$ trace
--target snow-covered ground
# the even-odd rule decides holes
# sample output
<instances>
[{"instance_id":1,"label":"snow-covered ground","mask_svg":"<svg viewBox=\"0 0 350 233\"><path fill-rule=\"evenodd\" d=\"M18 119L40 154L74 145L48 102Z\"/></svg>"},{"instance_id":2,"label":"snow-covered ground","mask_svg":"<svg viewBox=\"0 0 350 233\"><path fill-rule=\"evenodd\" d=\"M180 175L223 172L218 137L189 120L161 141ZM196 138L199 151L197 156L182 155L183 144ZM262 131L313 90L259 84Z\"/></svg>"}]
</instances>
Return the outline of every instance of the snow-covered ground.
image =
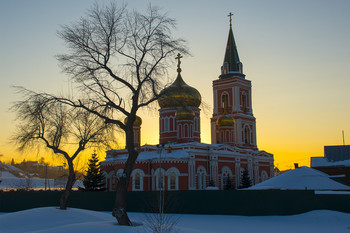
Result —
<instances>
[{"instance_id":1,"label":"snow-covered ground","mask_svg":"<svg viewBox=\"0 0 350 233\"><path fill-rule=\"evenodd\" d=\"M293 233L297 232L300 233L350 233L350 214L325 210L318 210L298 215L286 216L252 216L248 217L244 216L218 215L170 215L179 218L177 226L180 233L196 233L200 232L205 233L237 232L242 233L270 233L274 232ZM10 213L0 213L0 232L5 233L24 233L28 232L53 233L94 233L98 232L109 233L121 232L124 233L136 233L147 232L142 224L145 219L145 213L129 213L130 217L136 226L131 227L119 226L110 213L76 209L60 210L55 207L45 207Z\"/></svg>"},{"instance_id":2,"label":"snow-covered ground","mask_svg":"<svg viewBox=\"0 0 350 233\"><path fill-rule=\"evenodd\" d=\"M56 180L52 179L48 179L33 177L27 177L23 171L13 166L8 164L0 163L1 172L0 173L0 190L23 189L45 189L45 187L48 189L61 189L65 187L66 181L65 179ZM74 184L73 188L76 189L79 187L84 187L83 182L78 180Z\"/></svg>"}]
</instances>

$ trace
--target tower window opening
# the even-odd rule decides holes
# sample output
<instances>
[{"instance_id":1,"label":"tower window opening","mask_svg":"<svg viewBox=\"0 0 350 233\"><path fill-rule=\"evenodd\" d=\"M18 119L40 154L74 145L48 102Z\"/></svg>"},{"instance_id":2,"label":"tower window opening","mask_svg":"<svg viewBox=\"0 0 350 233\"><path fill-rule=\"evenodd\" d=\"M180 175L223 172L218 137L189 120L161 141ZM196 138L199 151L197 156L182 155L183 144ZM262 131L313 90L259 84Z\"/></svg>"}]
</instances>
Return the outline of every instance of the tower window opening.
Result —
<instances>
[{"instance_id":1,"label":"tower window opening","mask_svg":"<svg viewBox=\"0 0 350 233\"><path fill-rule=\"evenodd\" d=\"M228 106L228 94L224 94L223 96L222 94L222 107L225 113L226 110L227 112Z\"/></svg>"},{"instance_id":2,"label":"tower window opening","mask_svg":"<svg viewBox=\"0 0 350 233\"><path fill-rule=\"evenodd\" d=\"M242 96L242 103L243 111L246 112L247 110L247 97L244 93Z\"/></svg>"},{"instance_id":3,"label":"tower window opening","mask_svg":"<svg viewBox=\"0 0 350 233\"><path fill-rule=\"evenodd\" d=\"M246 144L250 144L250 140L251 142L250 137L251 135L250 130L248 126L247 125L244 129L244 143Z\"/></svg>"}]
</instances>

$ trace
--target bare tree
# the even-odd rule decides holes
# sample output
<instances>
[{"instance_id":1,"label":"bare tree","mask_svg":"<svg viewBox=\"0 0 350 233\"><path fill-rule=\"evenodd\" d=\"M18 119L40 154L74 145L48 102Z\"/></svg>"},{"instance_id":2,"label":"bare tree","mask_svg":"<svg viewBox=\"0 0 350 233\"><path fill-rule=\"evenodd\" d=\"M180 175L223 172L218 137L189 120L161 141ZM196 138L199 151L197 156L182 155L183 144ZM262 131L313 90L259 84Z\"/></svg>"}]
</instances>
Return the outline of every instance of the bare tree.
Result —
<instances>
[{"instance_id":1,"label":"bare tree","mask_svg":"<svg viewBox=\"0 0 350 233\"><path fill-rule=\"evenodd\" d=\"M72 79L80 91L82 97L78 99L50 96L64 103L77 108L83 109L99 117L107 123L116 125L125 132L126 140L126 145L129 155L124 168L124 172L118 179L115 203L113 213L120 225L132 225L126 212L126 195L131 173L138 154L133 141L133 125L138 110L147 106L159 98L159 92L164 83L167 67L174 62L176 53L188 54L185 40L172 37L172 31L175 27L175 20L160 12L158 8L149 6L145 14L134 11L128 11L125 5L119 7L112 2L110 5L101 7L97 4L93 5L86 16L70 26L63 26L58 34L65 42L69 50L67 54L57 56L59 62L63 69ZM126 116L128 120L124 123Z\"/></svg>"},{"instance_id":2,"label":"bare tree","mask_svg":"<svg viewBox=\"0 0 350 233\"><path fill-rule=\"evenodd\" d=\"M66 209L68 197L76 180L76 177L73 162L82 151L93 145L108 145L108 137L103 137L109 133L111 125L108 125L100 118L88 112L77 108L73 108L60 102L45 98L43 95L34 93L23 88L17 88L25 96L24 100L15 103L12 108L17 114L18 120L21 122L18 127L13 139L20 151L27 149L32 149L34 146L41 145L59 155L64 157L68 165L69 173L65 189L60 200L60 209Z\"/></svg>"}]
</instances>

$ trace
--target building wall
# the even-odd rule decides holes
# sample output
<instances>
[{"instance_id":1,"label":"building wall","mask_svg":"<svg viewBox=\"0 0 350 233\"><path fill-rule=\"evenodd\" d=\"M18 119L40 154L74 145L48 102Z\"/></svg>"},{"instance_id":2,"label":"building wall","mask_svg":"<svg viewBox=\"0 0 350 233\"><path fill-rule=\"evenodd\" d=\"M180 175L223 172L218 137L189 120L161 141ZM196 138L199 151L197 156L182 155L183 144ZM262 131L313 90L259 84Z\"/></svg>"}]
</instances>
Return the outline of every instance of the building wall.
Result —
<instances>
[{"instance_id":1,"label":"building wall","mask_svg":"<svg viewBox=\"0 0 350 233\"><path fill-rule=\"evenodd\" d=\"M199 190L204 189L212 184L219 189L224 189L225 180L228 175L232 182L232 186L237 189L240 185L242 171L247 170L252 181L252 184L257 184L273 176L273 159L260 156L234 156L229 153L225 155L219 154L212 151L203 151L199 153L190 154L189 158L175 159L164 159L159 164L159 159L155 159L137 162L135 163L133 172L141 173L141 189L135 190L134 178L136 173L131 176L128 191L149 191L160 190L157 188L159 171L164 173L164 190L169 190L170 171L176 171L176 190ZM117 184L117 176L121 173L124 166L124 162L119 162L112 165L102 165L101 168L105 172L107 180L107 190L114 191Z\"/></svg>"},{"instance_id":2,"label":"building wall","mask_svg":"<svg viewBox=\"0 0 350 233\"><path fill-rule=\"evenodd\" d=\"M350 167L342 166L341 167L337 166L330 166L328 167L313 167L311 168L316 169L327 174L332 176L333 175L345 175L345 185L346 185L350 186Z\"/></svg>"}]
</instances>

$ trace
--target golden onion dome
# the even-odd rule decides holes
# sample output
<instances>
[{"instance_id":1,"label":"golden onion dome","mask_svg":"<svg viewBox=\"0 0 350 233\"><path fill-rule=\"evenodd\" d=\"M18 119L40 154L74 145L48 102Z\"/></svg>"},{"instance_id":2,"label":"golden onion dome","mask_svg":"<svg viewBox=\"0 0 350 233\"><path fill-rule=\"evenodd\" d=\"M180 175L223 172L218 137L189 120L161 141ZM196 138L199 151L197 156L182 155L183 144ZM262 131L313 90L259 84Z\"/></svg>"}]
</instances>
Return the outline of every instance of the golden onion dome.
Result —
<instances>
[{"instance_id":1,"label":"golden onion dome","mask_svg":"<svg viewBox=\"0 0 350 233\"><path fill-rule=\"evenodd\" d=\"M225 115L221 116L218 120L217 118L216 124L220 127L230 127L234 126L235 121L232 117Z\"/></svg>"},{"instance_id":2,"label":"golden onion dome","mask_svg":"<svg viewBox=\"0 0 350 233\"><path fill-rule=\"evenodd\" d=\"M175 118L178 120L193 120L194 116L195 116L195 112L191 109L186 107L179 107L176 112L175 114Z\"/></svg>"},{"instance_id":3,"label":"golden onion dome","mask_svg":"<svg viewBox=\"0 0 350 233\"><path fill-rule=\"evenodd\" d=\"M176 79L173 84L172 84L168 87L164 89L160 92L161 97L157 100L161 108L170 107L178 107L185 106L198 107L201 103L201 96L199 92L194 88L186 84L183 80L179 72L178 75Z\"/></svg>"},{"instance_id":4,"label":"golden onion dome","mask_svg":"<svg viewBox=\"0 0 350 233\"><path fill-rule=\"evenodd\" d=\"M142 123L142 119L138 116L136 116L133 126L135 126L140 127ZM124 124L127 124L128 118L127 116L124 120Z\"/></svg>"}]
</instances>

